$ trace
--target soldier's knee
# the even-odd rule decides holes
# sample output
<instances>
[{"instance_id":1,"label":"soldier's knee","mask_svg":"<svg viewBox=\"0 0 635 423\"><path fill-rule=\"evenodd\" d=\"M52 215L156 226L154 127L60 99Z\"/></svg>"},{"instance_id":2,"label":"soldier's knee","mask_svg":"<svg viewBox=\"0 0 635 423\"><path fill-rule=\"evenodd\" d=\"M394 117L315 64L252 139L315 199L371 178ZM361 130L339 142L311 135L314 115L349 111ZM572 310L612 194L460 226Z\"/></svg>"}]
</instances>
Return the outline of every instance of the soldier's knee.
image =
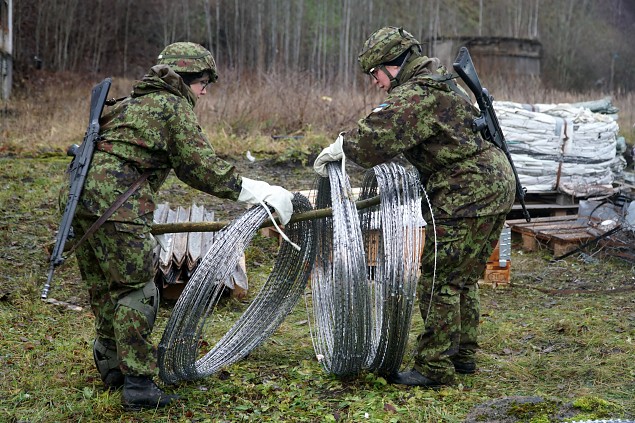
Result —
<instances>
[{"instance_id":1,"label":"soldier's knee","mask_svg":"<svg viewBox=\"0 0 635 423\"><path fill-rule=\"evenodd\" d=\"M158 312L159 302L159 293L154 281L150 281L142 288L132 292L120 298L117 303L117 310L121 307L126 307L138 312L146 318L149 328L152 329Z\"/></svg>"}]
</instances>

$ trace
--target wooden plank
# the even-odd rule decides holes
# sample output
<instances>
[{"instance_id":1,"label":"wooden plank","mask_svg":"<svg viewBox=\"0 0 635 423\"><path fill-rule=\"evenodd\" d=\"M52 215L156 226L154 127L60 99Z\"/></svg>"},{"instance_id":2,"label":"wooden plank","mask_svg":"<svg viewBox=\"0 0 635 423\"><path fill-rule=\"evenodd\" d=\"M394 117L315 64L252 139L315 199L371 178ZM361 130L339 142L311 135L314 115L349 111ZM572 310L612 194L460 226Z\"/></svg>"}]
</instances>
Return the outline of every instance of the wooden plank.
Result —
<instances>
[{"instance_id":1,"label":"wooden plank","mask_svg":"<svg viewBox=\"0 0 635 423\"><path fill-rule=\"evenodd\" d=\"M569 242L553 241L550 246L551 246L553 253L554 257L559 257L563 255L568 253L576 248L580 244Z\"/></svg>"},{"instance_id":2,"label":"wooden plank","mask_svg":"<svg viewBox=\"0 0 635 423\"><path fill-rule=\"evenodd\" d=\"M557 256L563 255L574 249L579 245L596 237L588 231L590 227L587 223L580 223L577 215L570 215L568 216L556 216L532 219L529 223L521 219L510 221L506 221L513 231L521 234L523 243L522 247L524 251L536 251L540 244L546 245Z\"/></svg>"},{"instance_id":3,"label":"wooden plank","mask_svg":"<svg viewBox=\"0 0 635 423\"><path fill-rule=\"evenodd\" d=\"M571 233L555 234L550 237L554 239L563 242L579 242L589 240L595 237L585 232L573 232Z\"/></svg>"},{"instance_id":4,"label":"wooden plank","mask_svg":"<svg viewBox=\"0 0 635 423\"><path fill-rule=\"evenodd\" d=\"M534 234L530 233L523 233L522 236L522 244L523 242L522 249L524 251L529 251L527 252L537 251L539 245L537 240Z\"/></svg>"},{"instance_id":5,"label":"wooden plank","mask_svg":"<svg viewBox=\"0 0 635 423\"><path fill-rule=\"evenodd\" d=\"M548 217L532 218L530 223L523 219L515 219L506 221L508 225L531 225L536 223L549 222L568 221L575 220L579 217L576 215L569 215L565 216L554 216Z\"/></svg>"}]
</instances>

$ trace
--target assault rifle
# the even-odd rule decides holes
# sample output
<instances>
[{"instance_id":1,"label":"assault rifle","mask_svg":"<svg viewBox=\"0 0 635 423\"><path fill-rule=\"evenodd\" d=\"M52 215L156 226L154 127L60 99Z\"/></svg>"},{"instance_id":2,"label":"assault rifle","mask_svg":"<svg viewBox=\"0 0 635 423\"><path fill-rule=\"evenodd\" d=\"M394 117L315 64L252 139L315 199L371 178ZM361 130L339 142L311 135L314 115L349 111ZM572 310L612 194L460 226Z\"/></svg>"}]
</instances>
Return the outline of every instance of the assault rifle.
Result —
<instances>
[{"instance_id":1,"label":"assault rifle","mask_svg":"<svg viewBox=\"0 0 635 423\"><path fill-rule=\"evenodd\" d=\"M491 142L505 153L513 171L516 183L516 196L522 207L524 216L527 222L530 222L531 218L526 207L524 199L526 192L525 188L521 184L510 153L505 140L492 103L492 98L487 89L482 87L469 53L467 47L461 47L453 65L454 69L468 87L475 95L481 115L474 120L472 128L475 132L479 131L483 138Z\"/></svg>"},{"instance_id":2,"label":"assault rifle","mask_svg":"<svg viewBox=\"0 0 635 423\"><path fill-rule=\"evenodd\" d=\"M70 189L67 201L56 238L56 242L50 260L48 277L41 293L41 298L46 300L50 288L55 268L64 262L63 252L65 244L72 228L71 224L75 214L76 209L92 159L95 144L99 139L99 119L103 110L111 83L111 78L106 78L92 89L89 122L84 138L80 146L74 145L69 148L68 155L74 156L68 170L70 177Z\"/></svg>"}]
</instances>

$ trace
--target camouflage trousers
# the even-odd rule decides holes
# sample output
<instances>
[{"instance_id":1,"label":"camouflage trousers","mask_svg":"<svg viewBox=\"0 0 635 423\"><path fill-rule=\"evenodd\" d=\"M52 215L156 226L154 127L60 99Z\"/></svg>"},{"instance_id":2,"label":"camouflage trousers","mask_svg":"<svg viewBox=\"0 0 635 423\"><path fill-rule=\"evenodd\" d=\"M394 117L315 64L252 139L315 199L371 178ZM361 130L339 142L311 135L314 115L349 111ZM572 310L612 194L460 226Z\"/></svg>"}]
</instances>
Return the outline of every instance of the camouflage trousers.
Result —
<instances>
[{"instance_id":1,"label":"camouflage trousers","mask_svg":"<svg viewBox=\"0 0 635 423\"><path fill-rule=\"evenodd\" d=\"M155 274L153 252L156 241L150 236L150 228L144 225L114 222L106 222L76 250L76 255L82 278L88 288L91 306L95 319L95 328L97 339L110 350L115 350L120 363L119 367L124 374L154 376L158 375L157 360L157 351L150 338L158 305L158 295L148 300L138 293L148 288L156 289L153 284ZM79 237L89 228L93 221L77 218L73 222L75 233ZM156 302L155 304L142 304L149 301Z\"/></svg>"},{"instance_id":2,"label":"camouflage trousers","mask_svg":"<svg viewBox=\"0 0 635 423\"><path fill-rule=\"evenodd\" d=\"M421 314L425 323L423 331L418 337L414 368L426 377L445 384L452 384L455 380L455 372L453 362L473 362L478 345L477 334L480 312L477 280L482 277L488 259L496 245L505 221L506 214L491 216L454 219L445 219L436 221L436 234L437 250L435 283L432 287L434 259L434 238L431 224L426 227L426 242L422 259L422 272L418 286L418 295Z\"/></svg>"}]
</instances>

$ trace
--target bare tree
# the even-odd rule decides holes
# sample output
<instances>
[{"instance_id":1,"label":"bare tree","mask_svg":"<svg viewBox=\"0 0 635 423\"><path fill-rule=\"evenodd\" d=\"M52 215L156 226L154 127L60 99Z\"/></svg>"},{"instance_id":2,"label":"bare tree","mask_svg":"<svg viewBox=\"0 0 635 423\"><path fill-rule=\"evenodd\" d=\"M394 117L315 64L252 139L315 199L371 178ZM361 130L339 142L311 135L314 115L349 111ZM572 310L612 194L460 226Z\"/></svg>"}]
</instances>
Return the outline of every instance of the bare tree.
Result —
<instances>
[{"instance_id":1,"label":"bare tree","mask_svg":"<svg viewBox=\"0 0 635 423\"><path fill-rule=\"evenodd\" d=\"M237 75L264 70L279 72L307 72L321 82L336 81L343 84L355 84L359 78L356 56L364 40L375 30L384 25L402 26L424 41L434 41L439 37L462 36L496 36L529 38L541 41L543 46L542 69L552 82L566 86L602 77L603 70L612 66L615 83L630 87L635 85L629 73L635 63L635 48L629 38L635 29L635 5L623 0L553 0L548 2L537 0L458 0L450 3L437 0L188 0L180 2L169 0L95 0L91 2L76 0L21 0L14 3L15 26L14 61L17 69L31 64L34 55L39 55L46 67L52 70L127 72L156 59L156 55L165 45L178 40L189 40L202 43L212 50L220 66L232 67Z\"/></svg>"}]
</instances>

